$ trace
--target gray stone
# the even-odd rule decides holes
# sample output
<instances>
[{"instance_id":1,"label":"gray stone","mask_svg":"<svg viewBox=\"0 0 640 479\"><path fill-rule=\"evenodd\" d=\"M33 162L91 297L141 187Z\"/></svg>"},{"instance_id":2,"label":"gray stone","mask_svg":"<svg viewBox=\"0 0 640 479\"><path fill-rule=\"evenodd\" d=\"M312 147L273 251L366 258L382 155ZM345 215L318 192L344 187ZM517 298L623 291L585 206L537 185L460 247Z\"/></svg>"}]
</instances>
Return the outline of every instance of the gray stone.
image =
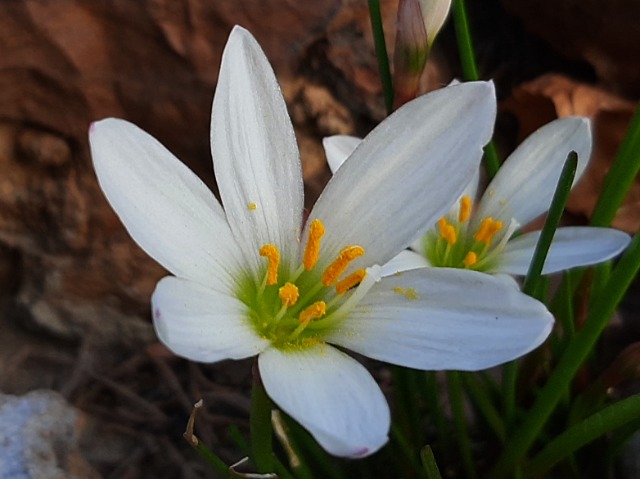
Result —
<instances>
[{"instance_id":1,"label":"gray stone","mask_svg":"<svg viewBox=\"0 0 640 479\"><path fill-rule=\"evenodd\" d=\"M52 391L40 390L31 392L23 396L0 395L0 478L8 479L96 479L100 477L86 462L80 454L77 447L81 417L80 413L65 401L63 397Z\"/></svg>"}]
</instances>

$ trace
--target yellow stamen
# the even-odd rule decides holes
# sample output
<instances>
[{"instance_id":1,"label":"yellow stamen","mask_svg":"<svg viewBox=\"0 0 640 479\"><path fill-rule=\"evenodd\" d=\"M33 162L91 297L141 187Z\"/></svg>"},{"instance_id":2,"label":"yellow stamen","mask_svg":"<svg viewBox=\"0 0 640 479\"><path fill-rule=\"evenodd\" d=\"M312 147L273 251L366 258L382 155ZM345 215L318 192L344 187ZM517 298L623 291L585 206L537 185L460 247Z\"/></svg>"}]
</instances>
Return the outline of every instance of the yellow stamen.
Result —
<instances>
[{"instance_id":1,"label":"yellow stamen","mask_svg":"<svg viewBox=\"0 0 640 479\"><path fill-rule=\"evenodd\" d=\"M266 257L268 260L268 265L266 285L272 285L277 284L278 270L280 260L280 256L279 251L275 245L270 244L266 244L261 248L259 252L260 256Z\"/></svg>"},{"instance_id":2,"label":"yellow stamen","mask_svg":"<svg viewBox=\"0 0 640 479\"><path fill-rule=\"evenodd\" d=\"M248 210L253 211L255 211L257 208L257 204L253 202L251 202L247 204L247 206Z\"/></svg>"},{"instance_id":3,"label":"yellow stamen","mask_svg":"<svg viewBox=\"0 0 640 479\"><path fill-rule=\"evenodd\" d=\"M468 252L463 261L464 266L468 268L468 267L472 266L477 263L477 254L474 252L469 251L471 252Z\"/></svg>"},{"instance_id":4,"label":"yellow stamen","mask_svg":"<svg viewBox=\"0 0 640 479\"><path fill-rule=\"evenodd\" d=\"M317 301L310 306L303 310L300 314L299 318L299 322L304 325L308 324L311 320L320 318L326 314L326 303L323 301Z\"/></svg>"},{"instance_id":5,"label":"yellow stamen","mask_svg":"<svg viewBox=\"0 0 640 479\"><path fill-rule=\"evenodd\" d=\"M483 219L480 227L474 236L474 240L482 242L489 245L495 234L501 230L503 226L503 222L494 220L490 217L488 217Z\"/></svg>"},{"instance_id":6,"label":"yellow stamen","mask_svg":"<svg viewBox=\"0 0 640 479\"><path fill-rule=\"evenodd\" d=\"M451 245L457 243L457 234L455 229L452 225L448 223L445 217L442 217L438 222L440 236L447 241L447 243Z\"/></svg>"},{"instance_id":7,"label":"yellow stamen","mask_svg":"<svg viewBox=\"0 0 640 479\"><path fill-rule=\"evenodd\" d=\"M365 249L356 245L354 246L348 246L342 249L339 255L325 270L322 277L322 283L326 286L331 286L337 282L339 278L346 269L351 261L365 254Z\"/></svg>"},{"instance_id":8,"label":"yellow stamen","mask_svg":"<svg viewBox=\"0 0 640 479\"><path fill-rule=\"evenodd\" d=\"M298 300L299 296L299 291L297 286L292 283L288 282L279 289L279 296L282 302L285 307L290 307L296 304Z\"/></svg>"},{"instance_id":9,"label":"yellow stamen","mask_svg":"<svg viewBox=\"0 0 640 479\"><path fill-rule=\"evenodd\" d=\"M472 202L470 197L464 194L460 200L459 221L462 223L466 222L469 218L471 213Z\"/></svg>"},{"instance_id":10,"label":"yellow stamen","mask_svg":"<svg viewBox=\"0 0 640 479\"><path fill-rule=\"evenodd\" d=\"M325 232L324 226L320 219L315 219L310 225L309 235L307 245L305 250L303 262L304 266L307 271L311 270L317 262L320 249L320 242Z\"/></svg>"},{"instance_id":11,"label":"yellow stamen","mask_svg":"<svg viewBox=\"0 0 640 479\"><path fill-rule=\"evenodd\" d=\"M336 284L336 292L340 295L344 293L348 290L360 283L366 275L366 269L359 269L342 280Z\"/></svg>"}]
</instances>

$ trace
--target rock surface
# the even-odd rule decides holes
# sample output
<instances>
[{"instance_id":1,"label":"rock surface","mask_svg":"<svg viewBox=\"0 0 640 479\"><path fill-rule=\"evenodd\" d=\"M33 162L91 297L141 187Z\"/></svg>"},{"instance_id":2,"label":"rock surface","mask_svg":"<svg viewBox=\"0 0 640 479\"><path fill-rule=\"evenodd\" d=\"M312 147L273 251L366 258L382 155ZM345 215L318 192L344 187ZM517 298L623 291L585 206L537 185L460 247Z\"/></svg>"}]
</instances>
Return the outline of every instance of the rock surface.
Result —
<instances>
[{"instance_id":1,"label":"rock surface","mask_svg":"<svg viewBox=\"0 0 640 479\"><path fill-rule=\"evenodd\" d=\"M99 475L86 463L78 449L79 432L81 425L81 415L59 395L51 391L39 390L23 396L0 395L0 477L7 479L98 479Z\"/></svg>"},{"instance_id":2,"label":"rock surface","mask_svg":"<svg viewBox=\"0 0 640 479\"><path fill-rule=\"evenodd\" d=\"M358 118L384 115L366 8L363 2L332 0L290 3L273 0L232 1L174 0L96 2L19 0L0 4L0 121L0 259L0 277L2 304L25 322L64 339L76 340L89 332L109 341L135 345L155 339L148 321L148 302L155 283L166 273L131 241L99 191L90 162L86 133L90 122L110 115L128 119L153 134L215 189L208 140L210 110L220 58L228 33L234 24L246 25L260 41L280 77L296 123L311 203L328 177L319 140L323 135L352 132L363 124ZM395 1L384 1L384 10L391 11Z\"/></svg>"},{"instance_id":3,"label":"rock surface","mask_svg":"<svg viewBox=\"0 0 640 479\"><path fill-rule=\"evenodd\" d=\"M637 99L640 95L640 64L637 59L640 55L640 31L637 27L637 22L640 17L640 3L635 0L599 1L569 0L500 0L504 8L521 19L526 29L548 42L552 48L569 58L583 60L592 65L598 79L606 89L628 97Z\"/></svg>"}]
</instances>

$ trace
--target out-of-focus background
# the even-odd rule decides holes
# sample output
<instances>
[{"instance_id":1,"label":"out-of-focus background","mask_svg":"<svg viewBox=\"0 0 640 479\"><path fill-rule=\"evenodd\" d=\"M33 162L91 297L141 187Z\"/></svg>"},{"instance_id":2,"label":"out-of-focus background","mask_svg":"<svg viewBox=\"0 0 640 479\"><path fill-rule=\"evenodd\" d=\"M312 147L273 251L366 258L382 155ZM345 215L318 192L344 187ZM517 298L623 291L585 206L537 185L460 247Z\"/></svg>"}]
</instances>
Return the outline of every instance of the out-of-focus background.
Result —
<instances>
[{"instance_id":1,"label":"out-of-focus background","mask_svg":"<svg viewBox=\"0 0 640 479\"><path fill-rule=\"evenodd\" d=\"M156 282L166 273L132 242L99 191L88 151L87 128L92 121L111 116L128 119L154 135L215 189L208 139L210 111L220 58L228 33L235 23L250 29L262 45L279 78L297 134L303 165L307 206L311 206L330 176L321 145L322 137L335 134L364 135L385 117L366 0L317 0L309 3L284 0L7 0L0 3L0 430L0 459L11 458L26 474L9 477L129 478L212 477L181 437L192 403L203 396L206 408L200 420L199 436L231 463L240 456L225 432L230 424L247 429L250 361L201 367L175 358L155 340L149 316L149 298ZM634 0L610 2L575 0L467 0L482 77L495 79L501 106L496 133L502 157L535 128L559 116L586 115L593 119L596 145L592 166L568 205L576 222L585 221L593 208L604 174L612 160L640 95L640 3ZM438 40L421 83L425 93L461 76L453 27L449 21ZM640 188L636 185L613 225L634 233L640 228ZM388 48L393 48L397 0L382 1ZM639 326L629 327L627 341L640 337Z\"/></svg>"}]
</instances>

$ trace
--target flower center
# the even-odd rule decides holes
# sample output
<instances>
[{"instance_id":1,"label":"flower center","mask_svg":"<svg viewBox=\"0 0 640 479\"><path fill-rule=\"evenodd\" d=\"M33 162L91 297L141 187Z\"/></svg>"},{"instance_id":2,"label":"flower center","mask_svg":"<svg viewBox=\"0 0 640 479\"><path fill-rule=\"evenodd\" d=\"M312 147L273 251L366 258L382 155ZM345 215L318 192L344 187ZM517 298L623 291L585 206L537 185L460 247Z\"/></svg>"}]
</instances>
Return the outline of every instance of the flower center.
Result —
<instances>
[{"instance_id":1,"label":"flower center","mask_svg":"<svg viewBox=\"0 0 640 479\"><path fill-rule=\"evenodd\" d=\"M470 269L480 271L486 271L492 268L495 264L506 243L518 226L516 222L512 221L505 230L504 223L489 216L482 219L479 223L472 221L473 202L470 197L465 195L461 198L457 215L450 215L440 218L437 224L424 238L426 255L432 266Z\"/></svg>"},{"instance_id":2,"label":"flower center","mask_svg":"<svg viewBox=\"0 0 640 479\"><path fill-rule=\"evenodd\" d=\"M366 253L363 247L356 245L350 245L343 248L335 259L321 271L316 268L319 257L322 239L325 233L324 224L316 218L310 225L308 240L305 249L302 262L292 274L282 267L279 249L273 244L263 245L258 253L266 259L266 270L259 285L252 281L247 281L238 296L249 306L251 323L260 335L268 339L276 346L282 348L300 347L321 342L321 332L338 324L358 302L377 280L375 277L369 278L365 269L359 269L347 275L345 273L352 262Z\"/></svg>"}]
</instances>

